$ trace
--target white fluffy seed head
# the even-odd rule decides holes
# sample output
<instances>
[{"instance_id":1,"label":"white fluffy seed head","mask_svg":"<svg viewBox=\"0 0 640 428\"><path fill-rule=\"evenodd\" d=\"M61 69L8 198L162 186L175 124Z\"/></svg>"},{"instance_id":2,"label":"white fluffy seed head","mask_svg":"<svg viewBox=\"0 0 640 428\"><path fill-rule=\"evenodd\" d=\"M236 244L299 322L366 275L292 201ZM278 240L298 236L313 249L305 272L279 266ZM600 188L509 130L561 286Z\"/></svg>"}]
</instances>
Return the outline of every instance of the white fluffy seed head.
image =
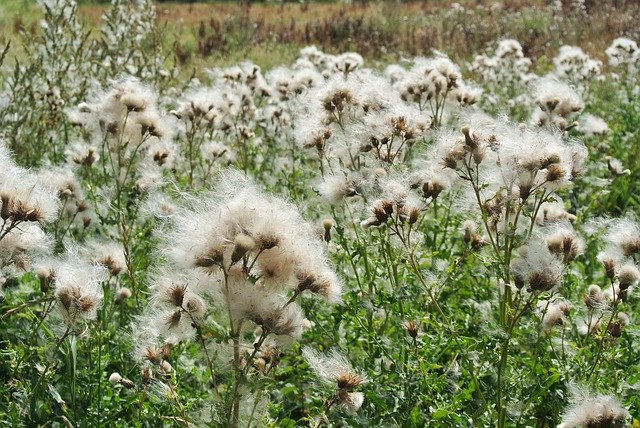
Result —
<instances>
[{"instance_id":1,"label":"white fluffy seed head","mask_svg":"<svg viewBox=\"0 0 640 428\"><path fill-rule=\"evenodd\" d=\"M611 395L599 395L593 396L584 391L574 387L572 394L571 404L562 417L562 422L561 426L564 428L573 428L597 426L624 426L625 421L630 417L629 413L626 409L622 407L617 398Z\"/></svg>"},{"instance_id":2,"label":"white fluffy seed head","mask_svg":"<svg viewBox=\"0 0 640 428\"><path fill-rule=\"evenodd\" d=\"M640 272L636 266L631 264L626 264L619 269L618 275L619 285L621 290L625 290L631 286L636 285L640 279Z\"/></svg>"},{"instance_id":3,"label":"white fluffy seed head","mask_svg":"<svg viewBox=\"0 0 640 428\"><path fill-rule=\"evenodd\" d=\"M122 377L119 373L115 372L109 376L109 381L112 385L116 385L120 383L121 382L123 378Z\"/></svg>"}]
</instances>

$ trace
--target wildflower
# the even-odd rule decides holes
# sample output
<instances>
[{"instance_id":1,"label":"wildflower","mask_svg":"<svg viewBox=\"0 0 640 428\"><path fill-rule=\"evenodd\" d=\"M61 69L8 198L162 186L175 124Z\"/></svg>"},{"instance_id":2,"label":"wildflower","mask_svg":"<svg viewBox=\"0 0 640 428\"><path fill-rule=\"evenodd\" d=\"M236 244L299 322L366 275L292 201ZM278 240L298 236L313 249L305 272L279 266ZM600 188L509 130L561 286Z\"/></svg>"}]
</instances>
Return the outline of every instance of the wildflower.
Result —
<instances>
[{"instance_id":1,"label":"wildflower","mask_svg":"<svg viewBox=\"0 0 640 428\"><path fill-rule=\"evenodd\" d=\"M616 275L616 263L614 259L605 253L601 253L598 255L598 259L605 269L605 272L608 279L613 280Z\"/></svg>"},{"instance_id":2,"label":"wildflower","mask_svg":"<svg viewBox=\"0 0 640 428\"><path fill-rule=\"evenodd\" d=\"M127 299L131 297L132 293L130 289L126 287L123 287L116 292L116 295L114 301L117 305L121 304Z\"/></svg>"},{"instance_id":3,"label":"wildflower","mask_svg":"<svg viewBox=\"0 0 640 428\"><path fill-rule=\"evenodd\" d=\"M532 123L538 126L552 125L562 130L566 130L571 125L569 121L572 114L579 112L584 108L584 104L576 92L566 84L550 78L543 78L536 82L534 89L534 93L535 101L539 108L534 114L532 118Z\"/></svg>"},{"instance_id":4,"label":"wildflower","mask_svg":"<svg viewBox=\"0 0 640 428\"><path fill-rule=\"evenodd\" d=\"M423 183L422 188L423 195L425 199L431 198L436 199L445 188L445 186L442 181L436 178L427 181Z\"/></svg>"},{"instance_id":5,"label":"wildflower","mask_svg":"<svg viewBox=\"0 0 640 428\"><path fill-rule=\"evenodd\" d=\"M578 47L565 45L560 47L559 54L553 60L556 69L555 72L560 78L575 82L589 80L598 78L601 73L602 65L602 61L593 60Z\"/></svg>"},{"instance_id":6,"label":"wildflower","mask_svg":"<svg viewBox=\"0 0 640 428\"><path fill-rule=\"evenodd\" d=\"M571 406L565 412L562 417L561 428L596 427L621 427L625 426L625 422L629 417L629 412L623 408L615 397L610 395L600 395L592 396L574 389Z\"/></svg>"},{"instance_id":7,"label":"wildflower","mask_svg":"<svg viewBox=\"0 0 640 428\"><path fill-rule=\"evenodd\" d=\"M563 270L561 262L549 251L547 247L539 244L533 243L519 249L519 257L514 260L511 265L511 270L515 283L516 287L521 288L525 285L529 286L530 291L548 291L555 287L560 281L563 274Z\"/></svg>"},{"instance_id":8,"label":"wildflower","mask_svg":"<svg viewBox=\"0 0 640 428\"><path fill-rule=\"evenodd\" d=\"M469 85L460 83L456 90L455 95L456 99L461 107L467 107L476 104L479 100L482 93L482 89L477 87L473 87Z\"/></svg>"},{"instance_id":9,"label":"wildflower","mask_svg":"<svg viewBox=\"0 0 640 428\"><path fill-rule=\"evenodd\" d=\"M583 114L580 118L578 130L588 136L606 136L610 130L606 122L602 119L598 117L594 116L590 114Z\"/></svg>"},{"instance_id":10,"label":"wildflower","mask_svg":"<svg viewBox=\"0 0 640 428\"><path fill-rule=\"evenodd\" d=\"M103 266L109 271L112 276L117 276L125 271L126 271L126 262L122 246L112 242L107 242L91 241L85 246L84 251L86 255L90 260Z\"/></svg>"},{"instance_id":11,"label":"wildflower","mask_svg":"<svg viewBox=\"0 0 640 428\"><path fill-rule=\"evenodd\" d=\"M364 399L364 394L360 392L356 392L355 389L367 382L366 377L356 373L346 359L336 351L332 351L328 356L324 356L313 350L311 348L305 347L302 352L309 365L316 374L321 380L337 389L334 398L338 404L342 405L350 412L355 412L362 406Z\"/></svg>"},{"instance_id":12,"label":"wildflower","mask_svg":"<svg viewBox=\"0 0 640 428\"><path fill-rule=\"evenodd\" d=\"M280 199L264 194L238 173L229 172L220 175L220 186L201 201L193 200L190 206L181 209L173 215L173 229L167 234L164 253L178 270L160 270L152 284L152 303L141 324L156 325L153 335L178 341L191 338L202 323L208 322L207 314L229 314L228 324L234 335L249 329L251 325L259 327L262 345L267 336L272 337L280 347L301 336L309 324L296 298L306 292L313 293L332 303L340 301L341 283L325 259L324 250L311 225L305 222L293 207ZM141 341L137 354L157 365L161 363L162 358L156 358L154 340L150 342ZM210 308L205 302L213 302Z\"/></svg>"},{"instance_id":13,"label":"wildflower","mask_svg":"<svg viewBox=\"0 0 640 428\"><path fill-rule=\"evenodd\" d=\"M614 177L618 177L628 175L630 175L630 170L624 168L621 162L617 159L611 157L607 157L606 160L608 169Z\"/></svg>"},{"instance_id":14,"label":"wildflower","mask_svg":"<svg viewBox=\"0 0 640 428\"><path fill-rule=\"evenodd\" d=\"M324 232L323 236L323 240L326 242L330 242L331 240L331 230L334 226L334 223L332 219L327 218L322 221L322 225Z\"/></svg>"},{"instance_id":15,"label":"wildflower","mask_svg":"<svg viewBox=\"0 0 640 428\"><path fill-rule=\"evenodd\" d=\"M37 184L37 177L18 167L12 168L9 166L8 171L3 171L1 176L0 195L0 216L7 227L15 227L18 223L27 222L36 222L43 223L51 220L56 213L57 209L56 192L50 188Z\"/></svg>"},{"instance_id":16,"label":"wildflower","mask_svg":"<svg viewBox=\"0 0 640 428\"><path fill-rule=\"evenodd\" d=\"M633 257L640 252L640 227L632 218L623 218L614 220L607 225L607 233L605 237L608 244L608 248L607 252L613 260L629 257Z\"/></svg>"},{"instance_id":17,"label":"wildflower","mask_svg":"<svg viewBox=\"0 0 640 428\"><path fill-rule=\"evenodd\" d=\"M544 202L540 207L537 219L538 224L550 224L555 223L561 221L567 221L572 222L576 220L576 216L566 211L562 202L557 196L555 202Z\"/></svg>"},{"instance_id":18,"label":"wildflower","mask_svg":"<svg viewBox=\"0 0 640 428\"><path fill-rule=\"evenodd\" d=\"M593 284L589 286L587 294L585 294L583 300L588 309L593 309L597 308L601 306L604 299L604 297L601 289L597 284Z\"/></svg>"},{"instance_id":19,"label":"wildflower","mask_svg":"<svg viewBox=\"0 0 640 428\"><path fill-rule=\"evenodd\" d=\"M72 164L78 165L82 167L91 167L95 162L99 160L98 152L95 148L88 144L80 143L74 143L67 148L66 153L67 158L69 163ZM83 123L84 127L88 124Z\"/></svg>"},{"instance_id":20,"label":"wildflower","mask_svg":"<svg viewBox=\"0 0 640 428\"><path fill-rule=\"evenodd\" d=\"M640 279L640 272L636 266L631 264L627 264L619 268L618 275L619 287L622 291L626 290L630 287L636 285Z\"/></svg>"},{"instance_id":21,"label":"wildflower","mask_svg":"<svg viewBox=\"0 0 640 428\"><path fill-rule=\"evenodd\" d=\"M414 321L410 320L409 321L405 321L403 324L404 329L406 330L407 334L414 339L416 338L418 334L419 328L418 324Z\"/></svg>"},{"instance_id":22,"label":"wildflower","mask_svg":"<svg viewBox=\"0 0 640 428\"><path fill-rule=\"evenodd\" d=\"M345 74L352 72L363 65L363 60L362 56L356 53L352 52L348 52L340 55L336 57L335 62L335 68L339 71Z\"/></svg>"},{"instance_id":23,"label":"wildflower","mask_svg":"<svg viewBox=\"0 0 640 428\"><path fill-rule=\"evenodd\" d=\"M480 250L486 243L485 239L481 235L476 232L477 226L475 222L471 220L466 220L462 225L462 231L463 241L471 246L472 250Z\"/></svg>"},{"instance_id":24,"label":"wildflower","mask_svg":"<svg viewBox=\"0 0 640 428\"><path fill-rule=\"evenodd\" d=\"M41 170L38 174L38 181L41 186L48 188L55 192L63 208L60 216L66 218L71 218L79 212L85 206L84 197L81 187L72 170L65 168L49 168Z\"/></svg>"},{"instance_id":25,"label":"wildflower","mask_svg":"<svg viewBox=\"0 0 640 428\"><path fill-rule=\"evenodd\" d=\"M624 328L628 325L630 320L628 315L623 312L619 312L616 317L616 319L611 321L608 326L608 331L611 335L611 336L616 338L620 337Z\"/></svg>"},{"instance_id":26,"label":"wildflower","mask_svg":"<svg viewBox=\"0 0 640 428\"><path fill-rule=\"evenodd\" d=\"M28 225L11 228L10 230L0 228L2 239L0 239L0 261L3 267L3 274L11 273L12 275L18 271L23 271L28 270L34 255L41 254L47 251L50 243L49 240L41 228L35 224L26 224Z\"/></svg>"},{"instance_id":27,"label":"wildflower","mask_svg":"<svg viewBox=\"0 0 640 428\"><path fill-rule=\"evenodd\" d=\"M640 50L636 42L630 39L622 37L619 37L614 40L605 52L609 60L609 64L615 67L623 66L627 66L630 72L635 71L640 63Z\"/></svg>"},{"instance_id":28,"label":"wildflower","mask_svg":"<svg viewBox=\"0 0 640 428\"><path fill-rule=\"evenodd\" d=\"M552 302L542 300L538 302L538 308L541 313L543 331L549 331L554 327L559 325L564 326L567 321L571 306L569 302L563 299L557 299Z\"/></svg>"},{"instance_id":29,"label":"wildflower","mask_svg":"<svg viewBox=\"0 0 640 428\"><path fill-rule=\"evenodd\" d=\"M626 301L628 297L632 294L634 287L633 285L624 284L623 286L627 288L622 289L619 281L606 288L603 292L603 298L611 304L616 304L622 301Z\"/></svg>"},{"instance_id":30,"label":"wildflower","mask_svg":"<svg viewBox=\"0 0 640 428\"><path fill-rule=\"evenodd\" d=\"M337 204L344 200L345 198L358 196L362 194L362 186L359 180L351 180L346 177L339 175L331 175L325 177L319 188L321 195L327 199L327 201L333 204Z\"/></svg>"},{"instance_id":31,"label":"wildflower","mask_svg":"<svg viewBox=\"0 0 640 428\"><path fill-rule=\"evenodd\" d=\"M40 282L40 288L43 293L49 292L50 287L55 275L55 268L51 266L44 265L40 265L35 268L35 272Z\"/></svg>"},{"instance_id":32,"label":"wildflower","mask_svg":"<svg viewBox=\"0 0 640 428\"><path fill-rule=\"evenodd\" d=\"M54 296L58 304L57 308L62 319L70 328L96 318L98 309L102 303L103 293L101 284L105 279L105 270L99 266L85 263L71 257L56 268L54 284Z\"/></svg>"},{"instance_id":33,"label":"wildflower","mask_svg":"<svg viewBox=\"0 0 640 428\"><path fill-rule=\"evenodd\" d=\"M546 239L548 249L554 254L562 259L565 264L574 260L578 255L582 253L584 245L581 239L580 240L569 223L566 222L557 224L553 233L547 236Z\"/></svg>"},{"instance_id":34,"label":"wildflower","mask_svg":"<svg viewBox=\"0 0 640 428\"><path fill-rule=\"evenodd\" d=\"M234 245L233 252L231 255L231 262L232 264L237 262L241 259L250 251L255 248L256 244L255 240L250 236L243 234L238 234L234 239Z\"/></svg>"},{"instance_id":35,"label":"wildflower","mask_svg":"<svg viewBox=\"0 0 640 428\"><path fill-rule=\"evenodd\" d=\"M112 385L122 385L129 389L133 388L136 385L130 380L122 377L119 373L115 372L109 376L109 383Z\"/></svg>"},{"instance_id":36,"label":"wildflower","mask_svg":"<svg viewBox=\"0 0 640 428\"><path fill-rule=\"evenodd\" d=\"M528 73L532 63L530 59L525 56L521 45L517 40L509 39L504 39L499 41L493 55L489 55L485 54L476 56L470 66L470 70L480 75L483 81L488 84L493 88L498 89L505 87L510 84L516 87L522 87L535 76Z\"/></svg>"}]
</instances>

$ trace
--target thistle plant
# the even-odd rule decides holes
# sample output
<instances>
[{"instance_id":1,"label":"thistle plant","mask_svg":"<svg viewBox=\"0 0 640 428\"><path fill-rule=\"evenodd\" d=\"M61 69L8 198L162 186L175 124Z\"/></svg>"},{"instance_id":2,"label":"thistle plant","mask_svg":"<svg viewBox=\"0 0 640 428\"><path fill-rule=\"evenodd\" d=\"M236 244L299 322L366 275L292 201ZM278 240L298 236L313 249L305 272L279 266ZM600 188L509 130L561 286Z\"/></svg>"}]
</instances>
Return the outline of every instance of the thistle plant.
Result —
<instances>
[{"instance_id":1,"label":"thistle plant","mask_svg":"<svg viewBox=\"0 0 640 428\"><path fill-rule=\"evenodd\" d=\"M487 236L488 246L494 257L494 276L499 289L499 324L505 331L506 336L500 348L497 383L497 398L498 424L503 427L506 422L506 400L509 395L504 378L508 360L510 340L521 316L528 311L541 295L556 288L561 282L565 264L571 262L579 252L579 243L568 225L567 234L561 231L559 235L547 238L547 244L535 242L534 232L539 225L538 218L542 204L550 201L554 193L569 183L580 173L585 156L584 148L579 145L567 144L556 135L516 128L488 126L485 130L462 127L461 136L442 140L444 151L443 162L446 167L456 171L469 187Z\"/></svg>"},{"instance_id":2,"label":"thistle plant","mask_svg":"<svg viewBox=\"0 0 640 428\"><path fill-rule=\"evenodd\" d=\"M586 91L586 86L585 82L594 79L602 79L602 62L597 60L592 59L578 47L565 45L560 48L557 56L553 60L556 69L555 74L561 78L579 87L582 92Z\"/></svg>"},{"instance_id":3,"label":"thistle plant","mask_svg":"<svg viewBox=\"0 0 640 428\"><path fill-rule=\"evenodd\" d=\"M30 267L30 256L34 253L44 253L48 248L48 239L42 229L43 225L53 220L57 213L58 208L55 193L45 186L38 182L37 176L31 172L15 164L4 144L0 141L0 162L2 166L0 176L0 217L2 221L0 228L0 255L2 278L3 284L9 277L19 275L19 271L27 271Z\"/></svg>"},{"instance_id":4,"label":"thistle plant","mask_svg":"<svg viewBox=\"0 0 640 428\"><path fill-rule=\"evenodd\" d=\"M140 197L148 194L162 184L163 172L172 168L176 150L173 143L171 123L157 111L155 93L134 79L125 79L114 84L112 88L91 103L82 103L73 114L75 120L84 130L85 142L79 141L75 152L70 152L70 161L78 165L80 175L88 179L92 193L89 197L102 224L115 225L118 239L123 247L129 281L137 296L135 249L133 239L141 206ZM114 187L99 189L100 184L110 181ZM112 201L111 206L105 206L105 197Z\"/></svg>"},{"instance_id":5,"label":"thistle plant","mask_svg":"<svg viewBox=\"0 0 640 428\"><path fill-rule=\"evenodd\" d=\"M437 128L443 123L445 108L449 95L458 92L465 92L465 87L461 85L462 76L458 67L446 57L438 57L431 59L416 59L413 67L398 83L404 100L416 103L421 112L428 108L433 126ZM479 90L474 90L466 94L462 93L456 96L458 102L462 102L466 105L474 104L478 100Z\"/></svg>"},{"instance_id":6,"label":"thistle plant","mask_svg":"<svg viewBox=\"0 0 640 428\"><path fill-rule=\"evenodd\" d=\"M619 67L624 81L628 84L633 84L637 76L640 63L640 50L635 40L624 37L619 37L614 40L605 52L608 58L609 64L614 67Z\"/></svg>"},{"instance_id":7,"label":"thistle plant","mask_svg":"<svg viewBox=\"0 0 640 428\"><path fill-rule=\"evenodd\" d=\"M140 359L150 364L151 373L156 373L172 354L171 350L181 341L196 337L209 369L210 386L219 400L221 423L238 426L242 416L249 413L249 409L241 409L244 395L260 393L258 381L275 369L281 352L295 340L309 327L299 303L304 294L314 294L330 303L338 303L341 292L341 283L327 262L322 247L310 228L292 206L276 198L262 194L257 188L237 173L229 172L220 176L218 188L202 200L195 201L172 219L174 227L167 237L164 252L168 262L180 275L160 275L152 286L152 306L143 321L145 330L153 333L138 345ZM162 353L155 340L165 344ZM217 345L208 340L212 336L216 338ZM224 355L230 356L230 361L224 362Z\"/></svg>"},{"instance_id":8,"label":"thistle plant","mask_svg":"<svg viewBox=\"0 0 640 428\"><path fill-rule=\"evenodd\" d=\"M6 76L2 79L4 86L3 95L7 97L6 107L0 109L0 118L2 125L2 134L10 148L15 151L19 159L29 165L39 163L44 159L49 159L53 162L58 162L63 158L64 145L68 142L67 135L70 126L65 120L64 108L77 102L85 95L89 85L89 79L82 71L88 62L91 49L91 43L88 38L90 33L84 29L77 18L77 3L73 0L43 0L38 3L44 10L44 18L41 25L43 31L36 39L25 42L26 57L23 63L17 59L11 76Z\"/></svg>"},{"instance_id":9,"label":"thistle plant","mask_svg":"<svg viewBox=\"0 0 640 428\"><path fill-rule=\"evenodd\" d=\"M517 112L517 107L527 107L529 101L526 95L527 85L536 79L537 75L531 72L532 60L525 55L522 46L516 39L504 39L499 41L492 55L486 53L475 56L474 60L468 65L468 69L477 75L489 91L480 102L488 107L499 107L495 105L501 100L505 101L512 112Z\"/></svg>"},{"instance_id":10,"label":"thistle plant","mask_svg":"<svg viewBox=\"0 0 640 428\"><path fill-rule=\"evenodd\" d=\"M321 426L326 420L327 415L334 406L343 406L350 412L355 412L362 406L364 399L364 394L355 390L367 382L366 377L358 374L354 370L341 354L333 352L328 356L323 356L308 348L304 348L303 354L309 365L323 382L333 387L334 391L333 395L326 401L325 408L325 412L318 420L317 426Z\"/></svg>"},{"instance_id":11,"label":"thistle plant","mask_svg":"<svg viewBox=\"0 0 640 428\"><path fill-rule=\"evenodd\" d=\"M538 108L533 114L531 122L537 126L553 126L564 132L578 125L572 121L573 115L583 110L584 104L578 94L570 87L566 84L550 78L541 78L535 82L534 92L535 102Z\"/></svg>"},{"instance_id":12,"label":"thistle plant","mask_svg":"<svg viewBox=\"0 0 640 428\"><path fill-rule=\"evenodd\" d=\"M164 89L171 79L175 70L166 69L167 57L162 51L163 38L168 34L156 24L157 13L155 5L151 1L139 0L132 2L120 0L111 0L109 9L102 15L103 24L101 31L101 35L94 52L96 62L100 65L97 71L100 81L104 84L106 80L118 77L124 71L129 75L153 84L156 88Z\"/></svg>"}]
</instances>

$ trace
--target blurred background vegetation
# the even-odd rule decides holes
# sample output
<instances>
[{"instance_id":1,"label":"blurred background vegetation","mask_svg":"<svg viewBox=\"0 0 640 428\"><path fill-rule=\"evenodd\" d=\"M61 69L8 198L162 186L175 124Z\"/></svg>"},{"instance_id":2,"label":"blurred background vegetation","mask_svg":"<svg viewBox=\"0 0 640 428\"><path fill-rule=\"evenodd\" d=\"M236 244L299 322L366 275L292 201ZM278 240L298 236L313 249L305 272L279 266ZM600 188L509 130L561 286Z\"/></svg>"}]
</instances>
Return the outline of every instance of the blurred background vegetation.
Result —
<instances>
[{"instance_id":1,"label":"blurred background vegetation","mask_svg":"<svg viewBox=\"0 0 640 428\"><path fill-rule=\"evenodd\" d=\"M583 11L577 11L571 0L561 2L562 13L555 13L550 0L521 0L498 2L475 0L461 0L457 3L441 0L424 1L284 2L254 1L158 2L158 19L165 31L164 44L184 70L213 66L224 66L248 60L267 68L293 60L301 47L312 44L331 54L351 50L361 53L367 60L384 64L398 61L417 55L429 55L434 49L448 52L454 61L469 60L473 54L482 52L500 38L516 38L523 46L525 55L545 62L546 56L554 55L562 43L580 46L593 57L604 59L604 50L616 36L624 36L634 39L640 38L640 26L636 23L640 12L640 2L635 0L585 1ZM31 0L5 0L0 3L0 43L37 33L42 12ZM80 15L97 32L108 1L80 1Z\"/></svg>"}]
</instances>

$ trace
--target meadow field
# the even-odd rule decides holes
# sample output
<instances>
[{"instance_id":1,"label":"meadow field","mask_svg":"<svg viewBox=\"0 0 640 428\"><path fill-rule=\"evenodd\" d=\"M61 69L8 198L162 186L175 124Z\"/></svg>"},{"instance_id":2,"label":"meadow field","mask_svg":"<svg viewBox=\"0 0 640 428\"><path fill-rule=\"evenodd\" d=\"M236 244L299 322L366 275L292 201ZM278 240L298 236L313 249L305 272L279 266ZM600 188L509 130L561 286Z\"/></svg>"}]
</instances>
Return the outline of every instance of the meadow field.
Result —
<instances>
[{"instance_id":1,"label":"meadow field","mask_svg":"<svg viewBox=\"0 0 640 428\"><path fill-rule=\"evenodd\" d=\"M0 5L0 426L75 427L368 427L640 427L640 196L640 4L634 1L376 2L333 3L183 3L117 0L101 4L71 0L10 1Z\"/></svg>"}]
</instances>

